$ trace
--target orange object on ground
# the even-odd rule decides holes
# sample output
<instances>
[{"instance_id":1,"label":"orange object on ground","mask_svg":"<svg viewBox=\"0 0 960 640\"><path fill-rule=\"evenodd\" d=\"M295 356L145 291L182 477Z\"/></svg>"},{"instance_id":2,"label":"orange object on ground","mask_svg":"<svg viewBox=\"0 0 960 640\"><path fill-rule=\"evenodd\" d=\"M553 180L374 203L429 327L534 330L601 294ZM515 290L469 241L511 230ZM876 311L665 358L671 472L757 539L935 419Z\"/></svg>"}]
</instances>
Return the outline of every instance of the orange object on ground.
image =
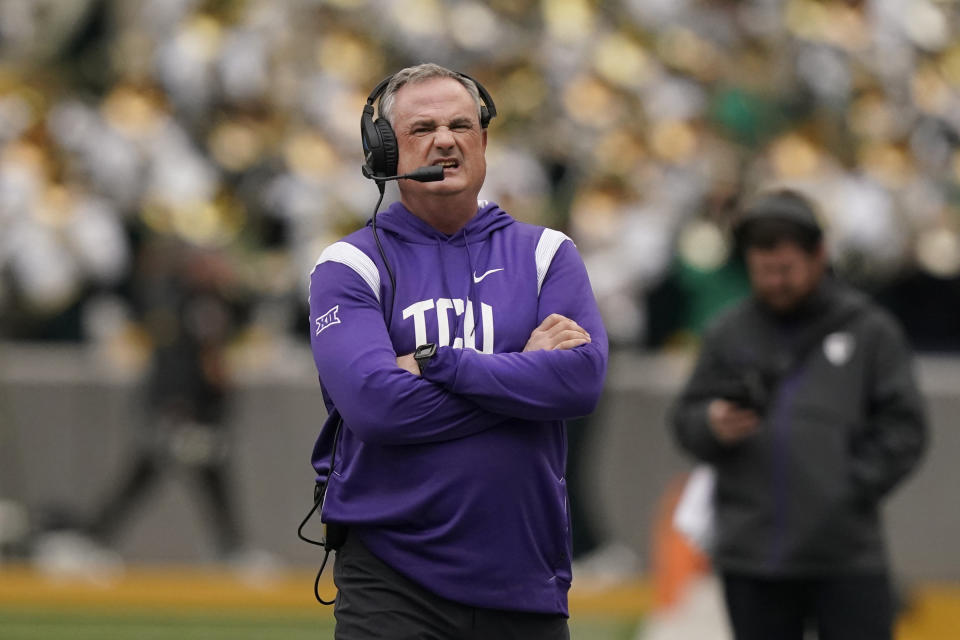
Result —
<instances>
[{"instance_id":1,"label":"orange object on ground","mask_svg":"<svg viewBox=\"0 0 960 640\"><path fill-rule=\"evenodd\" d=\"M652 552L654 599L654 606L661 610L669 608L682 598L683 593L691 581L710 572L710 560L704 553L689 543L682 533L673 526L673 515L682 493L688 474L683 474L670 482L658 506L652 540Z\"/></svg>"}]
</instances>

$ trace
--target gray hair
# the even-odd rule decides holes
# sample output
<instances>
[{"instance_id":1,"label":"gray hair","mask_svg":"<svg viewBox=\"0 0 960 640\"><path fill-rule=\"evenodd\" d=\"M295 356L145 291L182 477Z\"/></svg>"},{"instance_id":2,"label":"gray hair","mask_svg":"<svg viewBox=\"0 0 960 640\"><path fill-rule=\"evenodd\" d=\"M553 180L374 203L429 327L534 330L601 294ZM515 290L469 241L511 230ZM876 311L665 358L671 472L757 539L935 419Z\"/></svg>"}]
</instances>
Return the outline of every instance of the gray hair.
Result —
<instances>
[{"instance_id":1,"label":"gray hair","mask_svg":"<svg viewBox=\"0 0 960 640\"><path fill-rule=\"evenodd\" d=\"M393 75L380 99L379 106L379 116L384 119L393 126L393 110L397 91L407 83L413 84L436 78L451 78L459 82L467 91L476 104L478 119L481 115L482 101L475 83L471 80L454 71L433 63L426 63L405 68Z\"/></svg>"}]
</instances>

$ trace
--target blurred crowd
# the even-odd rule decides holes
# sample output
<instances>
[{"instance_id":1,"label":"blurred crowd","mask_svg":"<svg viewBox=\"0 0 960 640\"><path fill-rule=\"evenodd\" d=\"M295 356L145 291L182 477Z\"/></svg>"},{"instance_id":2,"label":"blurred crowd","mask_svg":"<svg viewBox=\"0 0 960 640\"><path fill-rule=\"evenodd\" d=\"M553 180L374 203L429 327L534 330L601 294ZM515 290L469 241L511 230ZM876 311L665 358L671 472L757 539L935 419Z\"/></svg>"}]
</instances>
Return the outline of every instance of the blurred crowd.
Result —
<instances>
[{"instance_id":1,"label":"blurred crowd","mask_svg":"<svg viewBox=\"0 0 960 640\"><path fill-rule=\"evenodd\" d=\"M143 337L131 290L151 246L215 256L230 272L231 295L250 301L253 335L281 341L304 337L306 276L323 246L367 221L377 192L360 174L359 116L368 92L387 74L408 65L430 60L473 75L492 93L500 114L490 129L487 182L481 197L497 201L517 218L566 230L583 252L612 338L618 345L660 348L687 343L716 308L746 290L728 239L731 218L744 197L765 186L787 184L808 193L820 207L837 272L868 289L900 315L918 348L960 349L960 2L953 0L330 0L4 0L0 10L0 338L135 342Z\"/></svg>"}]
</instances>

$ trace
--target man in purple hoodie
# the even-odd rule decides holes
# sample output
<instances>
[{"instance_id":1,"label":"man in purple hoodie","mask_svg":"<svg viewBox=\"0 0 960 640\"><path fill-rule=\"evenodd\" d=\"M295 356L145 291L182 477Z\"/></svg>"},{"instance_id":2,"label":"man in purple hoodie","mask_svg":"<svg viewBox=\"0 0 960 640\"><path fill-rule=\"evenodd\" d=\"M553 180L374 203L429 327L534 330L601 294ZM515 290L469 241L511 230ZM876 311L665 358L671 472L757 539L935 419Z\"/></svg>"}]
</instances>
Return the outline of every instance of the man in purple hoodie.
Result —
<instances>
[{"instance_id":1,"label":"man in purple hoodie","mask_svg":"<svg viewBox=\"0 0 960 640\"><path fill-rule=\"evenodd\" d=\"M328 416L312 455L318 483L327 485L321 513L324 523L348 529L335 563L337 638L569 638L567 595L571 581L569 517L564 473L567 443L564 420L593 412L600 396L607 366L607 339L586 272L573 242L560 232L518 222L493 203L476 201L485 177L486 124L496 112L486 92L467 76L427 63L394 74L380 96L378 130L396 138L391 167L368 167L373 175L397 175L438 165L444 169L441 182L400 182L400 198L367 226L324 249L310 278L311 342Z\"/></svg>"}]
</instances>

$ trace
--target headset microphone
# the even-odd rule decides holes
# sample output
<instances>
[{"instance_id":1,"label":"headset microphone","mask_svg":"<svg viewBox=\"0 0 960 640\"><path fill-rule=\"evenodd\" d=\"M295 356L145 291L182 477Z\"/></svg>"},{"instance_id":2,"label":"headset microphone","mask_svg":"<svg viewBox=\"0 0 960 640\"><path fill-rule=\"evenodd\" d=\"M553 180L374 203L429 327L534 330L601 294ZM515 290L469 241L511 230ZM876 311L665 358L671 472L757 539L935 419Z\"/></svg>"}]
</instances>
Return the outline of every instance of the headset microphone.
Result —
<instances>
[{"instance_id":1,"label":"headset microphone","mask_svg":"<svg viewBox=\"0 0 960 640\"><path fill-rule=\"evenodd\" d=\"M377 176L372 174L365 164L362 169L365 177L372 179L379 183L395 180L408 179L420 182L431 182L444 180L444 174L443 167L439 165L430 165L420 167L409 173L390 176Z\"/></svg>"}]
</instances>

